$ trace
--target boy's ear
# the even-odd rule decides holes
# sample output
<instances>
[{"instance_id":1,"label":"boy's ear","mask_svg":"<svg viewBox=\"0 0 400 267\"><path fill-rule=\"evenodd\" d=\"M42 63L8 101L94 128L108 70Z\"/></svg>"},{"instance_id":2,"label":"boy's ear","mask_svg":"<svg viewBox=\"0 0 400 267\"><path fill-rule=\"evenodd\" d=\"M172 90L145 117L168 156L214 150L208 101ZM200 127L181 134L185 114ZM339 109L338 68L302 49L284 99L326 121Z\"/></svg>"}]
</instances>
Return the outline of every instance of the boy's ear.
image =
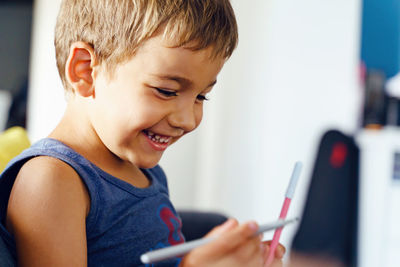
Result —
<instances>
[{"instance_id":1,"label":"boy's ear","mask_svg":"<svg viewBox=\"0 0 400 267\"><path fill-rule=\"evenodd\" d=\"M69 56L67 60L66 65L65 72L67 80L73 88L74 92L84 97L94 96L94 75L93 68L96 64L96 58L93 47L87 43L83 42L74 42L71 46Z\"/></svg>"}]
</instances>

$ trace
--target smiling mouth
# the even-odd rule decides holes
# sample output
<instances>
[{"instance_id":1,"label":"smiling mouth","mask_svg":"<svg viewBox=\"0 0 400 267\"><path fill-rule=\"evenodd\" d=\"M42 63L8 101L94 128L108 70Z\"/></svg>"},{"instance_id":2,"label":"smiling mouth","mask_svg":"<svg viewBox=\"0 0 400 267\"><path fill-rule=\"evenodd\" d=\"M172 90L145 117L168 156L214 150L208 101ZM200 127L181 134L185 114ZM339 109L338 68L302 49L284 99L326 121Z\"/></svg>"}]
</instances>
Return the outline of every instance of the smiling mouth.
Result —
<instances>
[{"instance_id":1,"label":"smiling mouth","mask_svg":"<svg viewBox=\"0 0 400 267\"><path fill-rule=\"evenodd\" d=\"M158 143L164 145L168 144L172 138L173 137L168 136L164 136L156 134L148 130L143 130L143 133L151 140L156 143Z\"/></svg>"}]
</instances>

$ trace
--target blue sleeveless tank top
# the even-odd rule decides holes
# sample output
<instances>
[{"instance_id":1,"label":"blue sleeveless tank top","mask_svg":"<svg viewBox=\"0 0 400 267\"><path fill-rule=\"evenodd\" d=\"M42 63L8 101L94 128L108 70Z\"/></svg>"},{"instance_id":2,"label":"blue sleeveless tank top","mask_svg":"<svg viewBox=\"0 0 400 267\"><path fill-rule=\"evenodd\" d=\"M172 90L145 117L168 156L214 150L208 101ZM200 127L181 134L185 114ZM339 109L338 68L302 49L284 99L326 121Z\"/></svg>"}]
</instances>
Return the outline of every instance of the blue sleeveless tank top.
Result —
<instances>
[{"instance_id":1,"label":"blue sleeveless tank top","mask_svg":"<svg viewBox=\"0 0 400 267\"><path fill-rule=\"evenodd\" d=\"M54 139L46 138L37 142L11 161L0 176L0 234L15 258L16 250L15 241L11 234L7 231L4 224L10 192L16 176L24 163L33 157L45 155L53 157L63 161L68 164L78 173L88 190L91 202L90 211L86 219L88 266L178 266L181 259L177 258L155 264L143 265L140 260L140 255L148 251L184 242L184 238L181 232L181 221L169 199L167 183L165 174L158 165L151 169L141 169L151 182L150 186L146 188L137 188L105 172L66 145Z\"/></svg>"}]
</instances>

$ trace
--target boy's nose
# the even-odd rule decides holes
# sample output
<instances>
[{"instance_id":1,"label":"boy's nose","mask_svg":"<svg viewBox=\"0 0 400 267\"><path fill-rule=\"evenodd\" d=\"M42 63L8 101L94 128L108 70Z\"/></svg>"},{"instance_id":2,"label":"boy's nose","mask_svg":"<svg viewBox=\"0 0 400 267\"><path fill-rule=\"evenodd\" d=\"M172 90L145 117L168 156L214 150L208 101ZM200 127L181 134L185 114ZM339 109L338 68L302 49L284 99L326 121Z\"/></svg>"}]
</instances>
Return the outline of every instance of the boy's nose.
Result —
<instances>
[{"instance_id":1,"label":"boy's nose","mask_svg":"<svg viewBox=\"0 0 400 267\"><path fill-rule=\"evenodd\" d=\"M195 105L185 105L178 108L172 112L171 113L168 118L168 121L171 126L176 128L180 128L184 130L185 132L189 132L193 130L197 127L198 114L196 114L196 109Z\"/></svg>"}]
</instances>

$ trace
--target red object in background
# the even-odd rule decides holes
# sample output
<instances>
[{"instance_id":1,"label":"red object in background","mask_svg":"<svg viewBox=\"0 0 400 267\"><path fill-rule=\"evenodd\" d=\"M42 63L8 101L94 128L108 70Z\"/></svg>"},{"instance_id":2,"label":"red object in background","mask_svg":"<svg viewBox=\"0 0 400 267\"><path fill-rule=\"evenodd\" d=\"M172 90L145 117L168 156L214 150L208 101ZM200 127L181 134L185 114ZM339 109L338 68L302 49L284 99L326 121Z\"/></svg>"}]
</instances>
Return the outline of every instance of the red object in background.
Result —
<instances>
[{"instance_id":1,"label":"red object in background","mask_svg":"<svg viewBox=\"0 0 400 267\"><path fill-rule=\"evenodd\" d=\"M340 142L334 144L332 150L330 158L330 164L335 168L341 168L343 165L346 159L347 155L348 152L347 147L344 143Z\"/></svg>"}]
</instances>

